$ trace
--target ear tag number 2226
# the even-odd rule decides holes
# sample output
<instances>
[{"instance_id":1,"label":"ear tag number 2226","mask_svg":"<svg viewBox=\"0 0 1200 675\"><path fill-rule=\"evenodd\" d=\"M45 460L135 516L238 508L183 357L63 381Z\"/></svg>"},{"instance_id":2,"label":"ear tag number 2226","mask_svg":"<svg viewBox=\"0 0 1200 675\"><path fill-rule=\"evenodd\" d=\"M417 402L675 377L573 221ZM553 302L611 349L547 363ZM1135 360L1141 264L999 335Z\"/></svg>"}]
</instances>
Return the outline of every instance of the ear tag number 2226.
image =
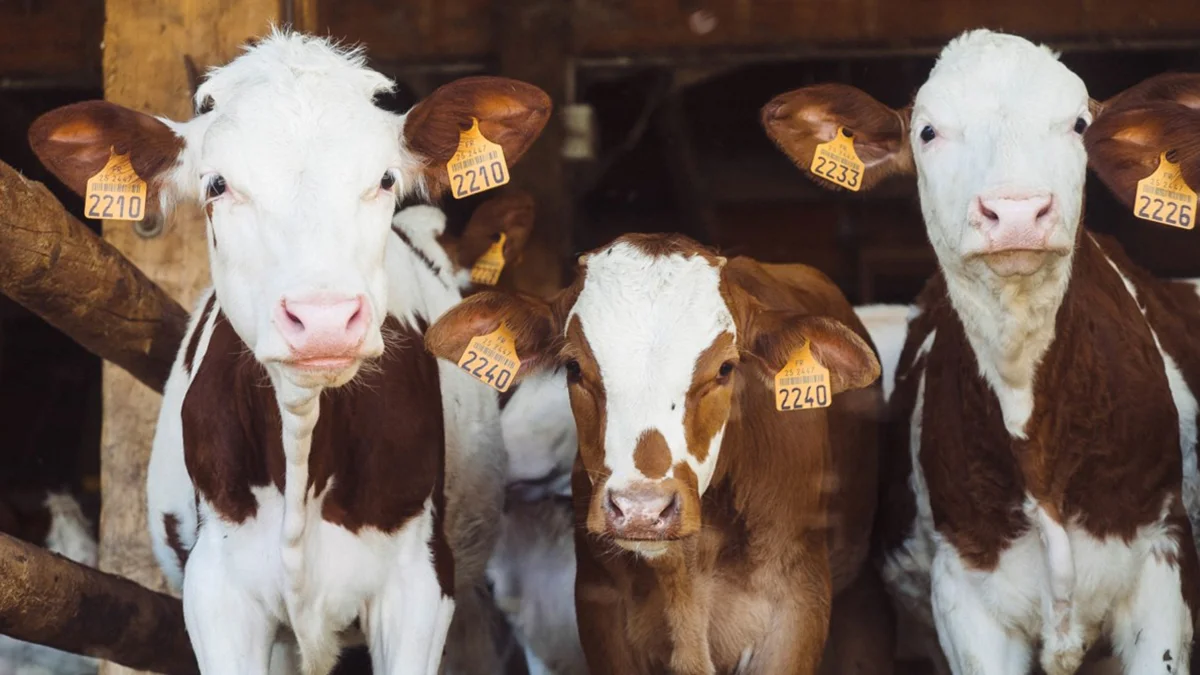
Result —
<instances>
[{"instance_id":1,"label":"ear tag number 2226","mask_svg":"<svg viewBox=\"0 0 1200 675\"><path fill-rule=\"evenodd\" d=\"M104 219L115 220L140 221L144 220L147 194L147 183L141 179L133 168L128 154L119 155L110 149L110 158L104 167L87 181L85 195L85 214L88 218L99 220Z\"/></svg>"},{"instance_id":2,"label":"ear tag number 2226","mask_svg":"<svg viewBox=\"0 0 1200 675\"><path fill-rule=\"evenodd\" d=\"M473 118L471 128L460 133L459 146L447 165L452 194L455 199L460 199L507 184L510 178L502 146L486 139L480 131L477 119Z\"/></svg>"},{"instance_id":3,"label":"ear tag number 2226","mask_svg":"<svg viewBox=\"0 0 1200 675\"><path fill-rule=\"evenodd\" d=\"M788 361L775 377L776 409L780 411L789 411L828 407L831 402L829 371L817 361L811 352L811 343L807 340L800 348L794 351Z\"/></svg>"},{"instance_id":4,"label":"ear tag number 2226","mask_svg":"<svg viewBox=\"0 0 1200 675\"><path fill-rule=\"evenodd\" d=\"M833 140L817 145L809 170L814 174L837 185L856 192L860 190L865 166L856 153L851 135L843 127L839 127Z\"/></svg>"},{"instance_id":5,"label":"ear tag number 2226","mask_svg":"<svg viewBox=\"0 0 1200 675\"><path fill-rule=\"evenodd\" d=\"M507 391L521 366L516 351L514 337L507 325L502 323L496 330L491 333L472 338L457 365L469 374L500 392Z\"/></svg>"},{"instance_id":6,"label":"ear tag number 2226","mask_svg":"<svg viewBox=\"0 0 1200 675\"><path fill-rule=\"evenodd\" d=\"M1154 173L1138 182L1136 191L1134 212L1137 217L1162 224L1189 230L1195 227L1197 200L1197 193L1184 181L1179 165L1167 159L1167 153L1162 153L1158 167Z\"/></svg>"}]
</instances>

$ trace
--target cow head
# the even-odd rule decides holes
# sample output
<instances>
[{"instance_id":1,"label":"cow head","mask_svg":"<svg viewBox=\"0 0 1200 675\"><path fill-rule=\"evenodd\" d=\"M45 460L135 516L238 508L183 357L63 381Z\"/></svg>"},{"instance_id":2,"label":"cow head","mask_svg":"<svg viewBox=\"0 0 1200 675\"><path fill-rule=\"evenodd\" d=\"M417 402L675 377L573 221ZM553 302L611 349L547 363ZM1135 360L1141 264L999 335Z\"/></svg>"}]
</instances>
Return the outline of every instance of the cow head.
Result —
<instances>
[{"instance_id":1,"label":"cow head","mask_svg":"<svg viewBox=\"0 0 1200 675\"><path fill-rule=\"evenodd\" d=\"M385 246L396 201L405 194L440 195L449 183L445 165L458 147L459 133L477 120L483 136L502 146L509 164L515 162L539 134L551 111L548 96L533 86L497 77L466 78L442 87L403 116L376 107L374 97L393 88L391 80L366 67L362 52L340 50L328 40L276 31L227 65L212 71L196 93L197 115L187 123L170 121L104 102L85 102L51 111L35 122L30 132L31 144L46 166L79 193L114 153L128 153L135 171L149 184L153 207L164 209L183 199L201 203L206 213L211 270L217 297L233 328L268 370L302 386L339 385L353 378L362 362L383 352L381 326L387 312Z\"/></svg>"},{"instance_id":2,"label":"cow head","mask_svg":"<svg viewBox=\"0 0 1200 675\"><path fill-rule=\"evenodd\" d=\"M593 487L587 517L588 530L648 555L663 551L663 542L691 535L701 528L700 499L713 480L724 436L741 387L767 387L794 349L811 340L816 358L831 371L833 393L866 386L878 376L879 367L871 348L846 327L833 320L764 309L727 274L726 261L686 237L674 235L627 235L581 258L576 282L549 301L514 294L487 292L469 298L438 321L427 334L427 347L439 357L457 361L472 337L489 333L503 322L513 331L521 367L518 376L557 364L567 371L569 394L578 432L580 460Z\"/></svg>"},{"instance_id":3,"label":"cow head","mask_svg":"<svg viewBox=\"0 0 1200 675\"><path fill-rule=\"evenodd\" d=\"M832 139L840 126L850 131L865 169L864 186L868 188L890 174L916 173L921 204L929 237L943 268L956 276L1028 276L1071 254L1081 217L1086 161L1083 136L1092 119L1087 91L1082 80L1059 61L1053 52L1019 37L975 29L949 42L909 108L892 110L856 88L840 85L817 85L778 96L763 109L763 121L768 133L796 163L807 169L817 145Z\"/></svg>"}]
</instances>

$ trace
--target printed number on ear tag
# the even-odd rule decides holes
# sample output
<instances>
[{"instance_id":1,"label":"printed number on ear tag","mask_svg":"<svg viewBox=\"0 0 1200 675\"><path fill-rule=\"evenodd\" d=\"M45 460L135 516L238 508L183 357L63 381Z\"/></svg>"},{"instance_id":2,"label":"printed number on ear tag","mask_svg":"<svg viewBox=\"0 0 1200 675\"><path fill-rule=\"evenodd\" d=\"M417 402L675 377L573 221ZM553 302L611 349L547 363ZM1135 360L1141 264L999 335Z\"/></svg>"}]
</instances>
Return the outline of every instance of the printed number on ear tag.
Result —
<instances>
[{"instance_id":1,"label":"printed number on ear tag","mask_svg":"<svg viewBox=\"0 0 1200 675\"><path fill-rule=\"evenodd\" d=\"M1154 173L1138 182L1135 198L1134 214L1139 218L1191 231L1195 226L1197 194L1184 180L1179 165L1169 160L1165 151L1160 157L1160 163Z\"/></svg>"},{"instance_id":2,"label":"printed number on ear tag","mask_svg":"<svg viewBox=\"0 0 1200 675\"><path fill-rule=\"evenodd\" d=\"M455 199L460 199L507 184L510 178L502 146L486 139L479 130L478 119L472 118L472 128L460 133L459 146L447 165L452 194Z\"/></svg>"},{"instance_id":3,"label":"printed number on ear tag","mask_svg":"<svg viewBox=\"0 0 1200 675\"><path fill-rule=\"evenodd\" d=\"M85 195L85 214L89 219L104 220L142 221L145 216L146 201L148 192L146 182L138 176L132 165L128 154L118 155L110 148L110 158L104 167L87 181Z\"/></svg>"},{"instance_id":4,"label":"printed number on ear tag","mask_svg":"<svg viewBox=\"0 0 1200 675\"><path fill-rule=\"evenodd\" d=\"M865 167L856 153L851 135L843 127L839 127L833 139L816 147L810 169L812 173L828 181L852 191L859 191Z\"/></svg>"},{"instance_id":5,"label":"printed number on ear tag","mask_svg":"<svg viewBox=\"0 0 1200 675\"><path fill-rule=\"evenodd\" d=\"M520 367L520 361L516 353L514 337L507 325L502 323L496 330L491 333L472 338L457 365L472 376L502 393L508 390Z\"/></svg>"},{"instance_id":6,"label":"printed number on ear tag","mask_svg":"<svg viewBox=\"0 0 1200 675\"><path fill-rule=\"evenodd\" d=\"M502 232L499 236L499 240L493 243L489 248L477 261L472 268L470 276L472 282L477 284L493 286L497 283L505 265L504 248L507 238L506 234Z\"/></svg>"},{"instance_id":7,"label":"printed number on ear tag","mask_svg":"<svg viewBox=\"0 0 1200 675\"><path fill-rule=\"evenodd\" d=\"M807 339L802 346L794 351L788 361L775 377L776 408L780 411L802 410L828 407L831 403L831 390L828 370L817 361L811 352L811 344Z\"/></svg>"}]
</instances>

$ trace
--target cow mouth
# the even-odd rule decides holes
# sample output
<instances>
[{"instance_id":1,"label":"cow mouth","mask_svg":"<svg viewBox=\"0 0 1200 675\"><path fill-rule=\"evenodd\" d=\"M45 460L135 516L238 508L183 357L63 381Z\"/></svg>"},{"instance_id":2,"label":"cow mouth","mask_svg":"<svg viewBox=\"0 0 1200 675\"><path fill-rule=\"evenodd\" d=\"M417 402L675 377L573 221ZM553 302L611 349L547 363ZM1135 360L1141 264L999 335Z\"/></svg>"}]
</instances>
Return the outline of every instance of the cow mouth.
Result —
<instances>
[{"instance_id":1,"label":"cow mouth","mask_svg":"<svg viewBox=\"0 0 1200 675\"><path fill-rule=\"evenodd\" d=\"M287 360L283 363L287 366L300 370L315 372L341 371L352 367L358 362L358 358L353 356L321 356Z\"/></svg>"}]
</instances>

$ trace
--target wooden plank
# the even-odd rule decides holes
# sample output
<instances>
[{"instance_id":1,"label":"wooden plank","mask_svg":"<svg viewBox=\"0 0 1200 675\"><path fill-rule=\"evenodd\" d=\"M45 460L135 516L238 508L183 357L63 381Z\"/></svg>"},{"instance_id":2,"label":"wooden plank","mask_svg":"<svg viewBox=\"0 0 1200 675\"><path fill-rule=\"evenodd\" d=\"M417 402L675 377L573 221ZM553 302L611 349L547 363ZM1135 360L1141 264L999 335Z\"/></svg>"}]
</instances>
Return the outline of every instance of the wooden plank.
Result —
<instances>
[{"instance_id":1,"label":"wooden plank","mask_svg":"<svg viewBox=\"0 0 1200 675\"><path fill-rule=\"evenodd\" d=\"M244 0L216 2L194 2L182 0L107 0L103 64L106 99L150 113L188 120L192 114L185 55L202 69L229 61L248 38L265 33L270 22L281 20L281 0ZM106 362L104 372L101 488L103 504L100 526L100 569L125 576L155 590L167 588L150 550L144 492L146 470L160 397L117 367ZM144 239L127 222L105 222L104 237L188 309L209 279L203 217L198 208L189 206L178 209L159 237ZM133 671L106 663L101 675L118 675Z\"/></svg>"}]
</instances>

